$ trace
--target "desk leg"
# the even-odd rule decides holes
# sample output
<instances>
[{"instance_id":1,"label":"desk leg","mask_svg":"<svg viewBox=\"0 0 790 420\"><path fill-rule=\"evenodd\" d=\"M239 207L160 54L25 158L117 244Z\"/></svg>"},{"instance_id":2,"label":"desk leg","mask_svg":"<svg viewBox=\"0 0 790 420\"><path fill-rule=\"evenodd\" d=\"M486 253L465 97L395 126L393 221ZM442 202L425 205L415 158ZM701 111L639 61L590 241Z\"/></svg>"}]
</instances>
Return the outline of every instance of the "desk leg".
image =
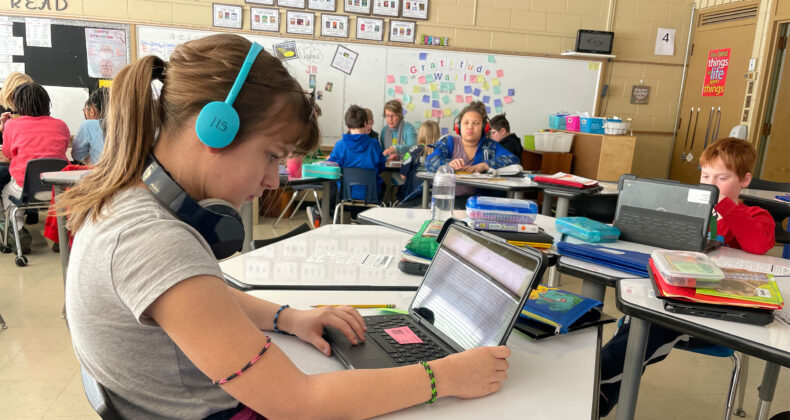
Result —
<instances>
[{"instance_id":1,"label":"desk leg","mask_svg":"<svg viewBox=\"0 0 790 420\"><path fill-rule=\"evenodd\" d=\"M253 216L252 203L245 201L242 205L241 211L241 215L244 228L245 235L243 243L242 252L243 253L249 252L251 250L250 243L252 239L253 235Z\"/></svg>"},{"instance_id":2,"label":"desk leg","mask_svg":"<svg viewBox=\"0 0 790 420\"><path fill-rule=\"evenodd\" d=\"M567 217L568 213L569 203L569 198L565 197L557 197L557 206L556 210L555 217L559 218L562 217Z\"/></svg>"},{"instance_id":3,"label":"desk leg","mask_svg":"<svg viewBox=\"0 0 790 420\"><path fill-rule=\"evenodd\" d=\"M424 209L429 208L429 201L430 187L431 185L429 180L423 180L422 201L422 208Z\"/></svg>"},{"instance_id":4,"label":"desk leg","mask_svg":"<svg viewBox=\"0 0 790 420\"><path fill-rule=\"evenodd\" d=\"M639 389L650 326L649 322L635 317L631 317L631 323L620 390L620 396L616 411L616 420L630 420L634 419L638 396Z\"/></svg>"},{"instance_id":5,"label":"desk leg","mask_svg":"<svg viewBox=\"0 0 790 420\"><path fill-rule=\"evenodd\" d=\"M321 210L321 226L325 225L330 223L330 217L331 195L331 182L337 182L332 180L327 180L322 183L323 184L321 201L322 199Z\"/></svg>"},{"instance_id":6,"label":"desk leg","mask_svg":"<svg viewBox=\"0 0 790 420\"><path fill-rule=\"evenodd\" d=\"M606 290L606 286L596 282L588 280L582 280L582 286L581 295L587 297L603 302L605 297Z\"/></svg>"},{"instance_id":7,"label":"desk leg","mask_svg":"<svg viewBox=\"0 0 790 420\"><path fill-rule=\"evenodd\" d=\"M761 384L758 388L759 401L757 411L755 415L755 420L764 420L768 419L770 407L774 394L779 374L780 366L774 363L766 362L766 363Z\"/></svg>"},{"instance_id":8,"label":"desk leg","mask_svg":"<svg viewBox=\"0 0 790 420\"><path fill-rule=\"evenodd\" d=\"M524 199L525 195L525 192L523 191L516 191L512 193L513 198L518 199Z\"/></svg>"},{"instance_id":9,"label":"desk leg","mask_svg":"<svg viewBox=\"0 0 790 420\"><path fill-rule=\"evenodd\" d=\"M59 253L61 262L64 291L65 292L68 264L70 251L69 246L69 235L66 226L66 217L59 212L56 218L57 221ZM54 186L56 197L61 194L64 190L62 186ZM66 319L65 300L62 312L62 318Z\"/></svg>"},{"instance_id":10,"label":"desk leg","mask_svg":"<svg viewBox=\"0 0 790 420\"><path fill-rule=\"evenodd\" d=\"M543 195L542 208L542 212L541 210L542 215L547 216L551 216L552 196L549 195L544 192Z\"/></svg>"}]
</instances>

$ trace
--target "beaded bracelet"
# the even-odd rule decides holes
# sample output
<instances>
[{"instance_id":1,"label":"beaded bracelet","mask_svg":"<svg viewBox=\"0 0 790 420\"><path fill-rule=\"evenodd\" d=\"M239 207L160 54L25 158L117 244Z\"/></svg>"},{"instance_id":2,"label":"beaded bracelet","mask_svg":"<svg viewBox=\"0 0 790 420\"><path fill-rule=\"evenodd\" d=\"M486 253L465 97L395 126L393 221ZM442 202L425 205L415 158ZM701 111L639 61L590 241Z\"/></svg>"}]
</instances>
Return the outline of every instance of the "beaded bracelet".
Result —
<instances>
[{"instance_id":1,"label":"beaded bracelet","mask_svg":"<svg viewBox=\"0 0 790 420\"><path fill-rule=\"evenodd\" d=\"M290 308L290 306L286 304L287 305L282 305L277 311L275 314L273 322L273 331L275 332L284 334L289 335L294 335L287 332L283 331L278 328L278 320L281 313L284 309L289 308Z\"/></svg>"},{"instance_id":2,"label":"beaded bracelet","mask_svg":"<svg viewBox=\"0 0 790 420\"><path fill-rule=\"evenodd\" d=\"M224 384L238 376L258 361L262 356L268 349L272 339L268 336L266 336L266 343L260 353L249 362L242 368L238 371L223 379L217 380L212 380L213 385L220 385Z\"/></svg>"},{"instance_id":3,"label":"beaded bracelet","mask_svg":"<svg viewBox=\"0 0 790 420\"><path fill-rule=\"evenodd\" d=\"M424 403L426 404L431 404L435 402L437 398L437 391L436 384L433 372L429 364L424 361L419 361L425 369L429 376L431 384L431 390L432 396L429 400Z\"/></svg>"}]
</instances>

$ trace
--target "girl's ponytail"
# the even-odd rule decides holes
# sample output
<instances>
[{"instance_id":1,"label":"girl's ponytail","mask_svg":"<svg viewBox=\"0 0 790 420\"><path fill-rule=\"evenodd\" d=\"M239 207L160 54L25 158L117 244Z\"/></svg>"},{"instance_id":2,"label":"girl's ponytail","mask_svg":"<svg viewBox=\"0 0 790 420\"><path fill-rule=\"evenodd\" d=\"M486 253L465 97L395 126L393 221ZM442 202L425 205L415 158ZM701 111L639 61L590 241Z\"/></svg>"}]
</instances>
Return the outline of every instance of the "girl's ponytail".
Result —
<instances>
[{"instance_id":1,"label":"girl's ponytail","mask_svg":"<svg viewBox=\"0 0 790 420\"><path fill-rule=\"evenodd\" d=\"M152 151L157 131L161 127L162 117L157 95L151 83L155 80L164 80L165 62L157 56L146 56L121 70L114 79L105 118L106 123L105 146L102 155L113 157L100 159L92 173L75 186L58 198L58 208L67 208L66 214L71 215L68 226L70 230L76 231L84 224L88 217L95 217L116 192L132 185L140 179L148 154Z\"/></svg>"}]
</instances>

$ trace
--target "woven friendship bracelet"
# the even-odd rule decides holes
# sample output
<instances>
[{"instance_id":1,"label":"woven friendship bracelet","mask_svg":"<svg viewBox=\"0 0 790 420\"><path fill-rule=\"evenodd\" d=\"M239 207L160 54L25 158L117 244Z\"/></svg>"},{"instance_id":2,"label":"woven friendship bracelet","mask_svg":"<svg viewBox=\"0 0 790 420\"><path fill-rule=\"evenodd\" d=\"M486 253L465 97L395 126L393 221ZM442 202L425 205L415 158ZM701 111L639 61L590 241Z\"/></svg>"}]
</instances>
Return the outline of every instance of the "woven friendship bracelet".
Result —
<instances>
[{"instance_id":1,"label":"woven friendship bracelet","mask_svg":"<svg viewBox=\"0 0 790 420\"><path fill-rule=\"evenodd\" d=\"M283 331L278 328L278 320L281 313L284 309L289 308L290 308L290 306L286 304L287 305L282 305L277 311L275 314L273 322L273 328L274 332L280 333L288 335L294 335L287 332Z\"/></svg>"},{"instance_id":2,"label":"woven friendship bracelet","mask_svg":"<svg viewBox=\"0 0 790 420\"><path fill-rule=\"evenodd\" d=\"M434 375L430 366L427 362L423 361L419 361L425 369L429 376L431 384L431 390L432 396L429 400L424 403L426 404L431 404L435 402L437 398L437 390Z\"/></svg>"},{"instance_id":3,"label":"woven friendship bracelet","mask_svg":"<svg viewBox=\"0 0 790 420\"><path fill-rule=\"evenodd\" d=\"M266 343L260 353L249 362L242 368L238 371L223 379L219 380L212 380L213 385L219 385L224 384L231 380L240 375L258 361L262 356L268 349L270 345L271 339L269 336L266 336Z\"/></svg>"}]
</instances>

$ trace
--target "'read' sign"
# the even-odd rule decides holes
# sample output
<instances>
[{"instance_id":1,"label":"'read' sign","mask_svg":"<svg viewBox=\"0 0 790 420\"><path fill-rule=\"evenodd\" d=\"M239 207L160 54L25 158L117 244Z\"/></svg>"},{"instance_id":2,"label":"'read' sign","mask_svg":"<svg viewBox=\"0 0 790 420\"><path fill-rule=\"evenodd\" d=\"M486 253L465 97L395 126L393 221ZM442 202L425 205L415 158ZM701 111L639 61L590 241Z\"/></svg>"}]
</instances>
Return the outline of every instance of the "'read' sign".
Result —
<instances>
[{"instance_id":1,"label":"'read' sign","mask_svg":"<svg viewBox=\"0 0 790 420\"><path fill-rule=\"evenodd\" d=\"M728 68L730 60L731 52L730 48L718 49L710 50L706 66L706 72L702 92L702 96L722 96L724 93Z\"/></svg>"}]
</instances>

